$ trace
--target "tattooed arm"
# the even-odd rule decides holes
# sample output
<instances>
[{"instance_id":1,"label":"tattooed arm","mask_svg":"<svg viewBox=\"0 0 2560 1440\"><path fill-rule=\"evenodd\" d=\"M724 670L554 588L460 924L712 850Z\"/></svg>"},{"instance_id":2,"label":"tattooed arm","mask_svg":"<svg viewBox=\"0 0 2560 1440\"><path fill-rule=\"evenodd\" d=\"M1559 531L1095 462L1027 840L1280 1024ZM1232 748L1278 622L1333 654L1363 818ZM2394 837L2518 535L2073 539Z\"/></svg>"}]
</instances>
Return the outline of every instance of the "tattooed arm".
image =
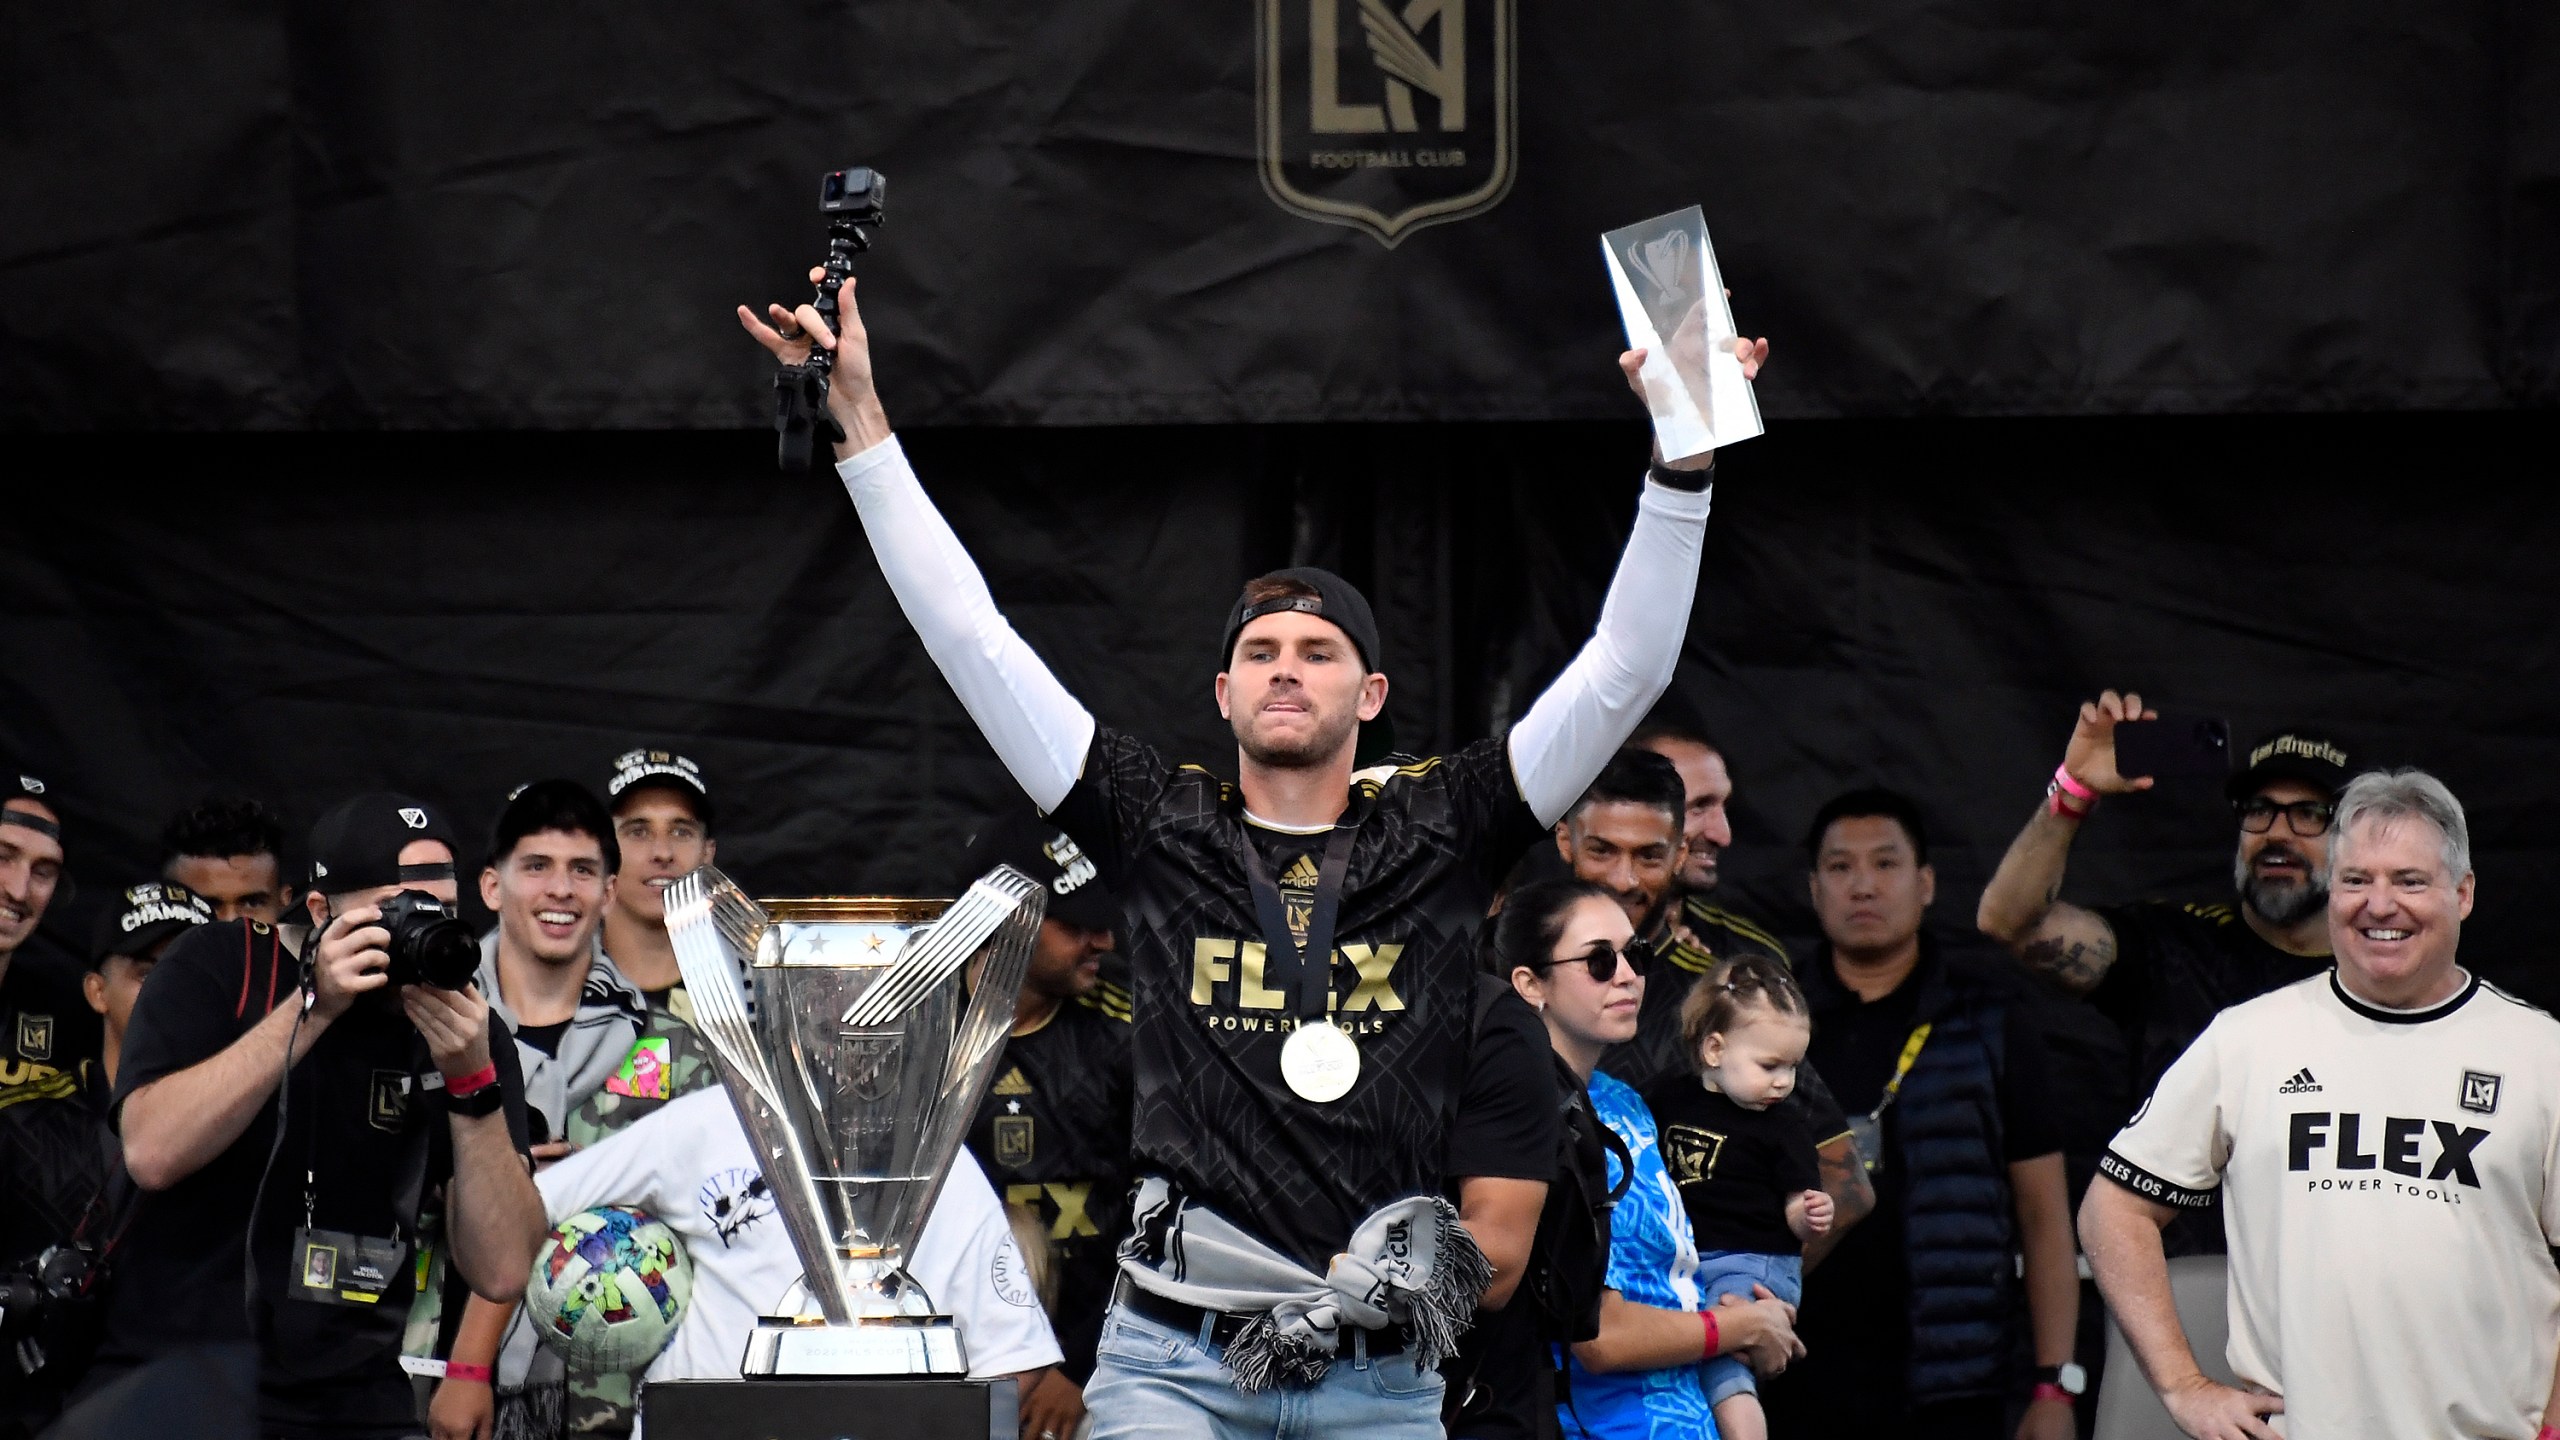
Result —
<instances>
[{"instance_id":1,"label":"tattooed arm","mask_svg":"<svg viewBox=\"0 0 2560 1440\"><path fill-rule=\"evenodd\" d=\"M2031 969L2050 976L2072 992L2085 995L2099 984L2118 955L2118 938L2103 916L2058 901L2070 844L2097 797L2135 793L2153 788L2152 776L2123 776L2118 769L2114 732L2118 724L2157 720L2136 693L2109 690L2081 707L2060 768L2087 798L2078 815L2056 813L2054 805L2041 806L2011 846L1982 895L1976 921L1981 932L2005 945Z\"/></svg>"},{"instance_id":2,"label":"tattooed arm","mask_svg":"<svg viewBox=\"0 0 2560 1440\"><path fill-rule=\"evenodd\" d=\"M2058 900L2069 847L2080 823L2041 807L2013 842L1982 895L1976 920L1981 932L2003 944L2031 969L2050 976L2074 993L2085 994L2096 987L2118 955L2117 937L2108 921L2098 913Z\"/></svg>"},{"instance_id":3,"label":"tattooed arm","mask_svg":"<svg viewBox=\"0 0 2560 1440\"><path fill-rule=\"evenodd\" d=\"M1844 1133L1816 1147L1821 1190L1833 1199L1835 1214L1829 1228L1805 1244L1802 1268L1808 1273L1835 1249L1848 1231L1873 1211L1877 1199L1854 1135Z\"/></svg>"}]
</instances>

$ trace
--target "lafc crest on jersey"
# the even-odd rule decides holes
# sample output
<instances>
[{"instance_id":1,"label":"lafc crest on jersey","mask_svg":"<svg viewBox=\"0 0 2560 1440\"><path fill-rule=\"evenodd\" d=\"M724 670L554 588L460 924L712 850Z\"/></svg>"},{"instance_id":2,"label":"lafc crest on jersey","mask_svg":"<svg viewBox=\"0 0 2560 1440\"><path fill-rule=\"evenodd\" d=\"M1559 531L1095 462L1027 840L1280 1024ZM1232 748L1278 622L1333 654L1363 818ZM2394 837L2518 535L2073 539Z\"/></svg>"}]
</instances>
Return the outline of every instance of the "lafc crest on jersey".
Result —
<instances>
[{"instance_id":1,"label":"lafc crest on jersey","mask_svg":"<svg viewBox=\"0 0 2560 1440\"><path fill-rule=\"evenodd\" d=\"M1516 0L1259 0L1257 46L1257 126L1263 187L1280 207L1307 218L1361 229L1391 249L1419 228L1482 213L1500 202L1512 184L1516 153Z\"/></svg>"}]
</instances>

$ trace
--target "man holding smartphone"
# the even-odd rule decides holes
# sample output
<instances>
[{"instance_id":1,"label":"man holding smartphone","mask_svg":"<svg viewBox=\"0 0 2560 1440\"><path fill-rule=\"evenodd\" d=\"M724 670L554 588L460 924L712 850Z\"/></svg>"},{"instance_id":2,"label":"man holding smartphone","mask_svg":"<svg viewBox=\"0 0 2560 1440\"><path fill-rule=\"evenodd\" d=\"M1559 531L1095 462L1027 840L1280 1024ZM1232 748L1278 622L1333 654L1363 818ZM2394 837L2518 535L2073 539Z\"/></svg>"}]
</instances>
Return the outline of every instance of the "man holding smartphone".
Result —
<instances>
[{"instance_id":1,"label":"man holding smartphone","mask_svg":"<svg viewBox=\"0 0 2560 1440\"><path fill-rule=\"evenodd\" d=\"M2240 828L2233 872L2234 903L2181 903L2157 900L2085 908L2059 900L2070 846L2101 797L2150 790L2158 777L2120 772L2118 727L2161 722L2136 693L2108 691L2084 706L2044 802L2011 846L1981 897L1977 925L2031 968L2085 997L2120 1028L2134 1059L2129 1094L2144 1095L2221 1010L2325 971L2332 964L2327 915L2330 825L2335 798L2353 774L2345 748L2323 733L2298 727L2277 731L2252 746L2225 787ZM2172 1226L2169 1253L2215 1253L2224 1249L2218 1214L2202 1213Z\"/></svg>"}]
</instances>

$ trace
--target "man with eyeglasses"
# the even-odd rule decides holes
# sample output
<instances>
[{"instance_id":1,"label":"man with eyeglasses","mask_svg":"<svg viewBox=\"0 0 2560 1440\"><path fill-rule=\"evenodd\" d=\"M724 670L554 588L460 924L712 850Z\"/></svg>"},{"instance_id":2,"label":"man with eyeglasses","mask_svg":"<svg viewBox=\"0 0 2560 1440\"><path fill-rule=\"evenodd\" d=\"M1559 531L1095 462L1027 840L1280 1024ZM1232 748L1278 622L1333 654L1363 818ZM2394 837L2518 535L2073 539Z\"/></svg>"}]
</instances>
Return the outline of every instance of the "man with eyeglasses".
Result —
<instances>
[{"instance_id":1,"label":"man with eyeglasses","mask_svg":"<svg viewBox=\"0 0 2560 1440\"><path fill-rule=\"evenodd\" d=\"M2352 775L2347 750L2328 735L2302 726L2278 730L2252 746L2226 788L2240 828L2233 870L2234 903L2181 903L2157 900L2088 908L2059 901L2070 845L2101 797L2148 790L2154 778L2122 775L2117 768L2116 726L2157 717L2135 693L2108 691L2084 706L2044 803L2013 843L1979 901L1978 926L2032 968L2087 999L2122 1030L2134 1062L2128 1094L2144 1095L2221 1010L2326 971L2332 963L2327 915L2330 823L2334 800ZM2192 1212L2170 1227L2169 1254L2220 1252L2224 1247L2218 1213Z\"/></svg>"}]
</instances>

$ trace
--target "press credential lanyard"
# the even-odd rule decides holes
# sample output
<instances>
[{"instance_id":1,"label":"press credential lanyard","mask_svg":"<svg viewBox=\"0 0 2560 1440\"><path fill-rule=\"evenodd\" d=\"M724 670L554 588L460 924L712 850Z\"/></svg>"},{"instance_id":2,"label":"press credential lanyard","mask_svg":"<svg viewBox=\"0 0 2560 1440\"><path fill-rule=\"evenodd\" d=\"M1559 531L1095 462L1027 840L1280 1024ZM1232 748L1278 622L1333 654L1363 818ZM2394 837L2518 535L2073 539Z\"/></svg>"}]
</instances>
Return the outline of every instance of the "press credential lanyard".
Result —
<instances>
[{"instance_id":1,"label":"press credential lanyard","mask_svg":"<svg viewBox=\"0 0 2560 1440\"><path fill-rule=\"evenodd\" d=\"M1853 1118L1850 1128L1860 1150L1866 1171L1872 1176L1882 1169L1881 1123L1883 1116L1895 1099L1901 1086L1916 1062L1932 1032L1934 1022L1922 1022L1911 1031L1900 1054L1896 1067L1875 1107L1865 1115Z\"/></svg>"},{"instance_id":2,"label":"press credential lanyard","mask_svg":"<svg viewBox=\"0 0 2560 1440\"><path fill-rule=\"evenodd\" d=\"M1297 1028L1284 1045L1283 1072L1294 1090L1309 1100L1328 1101L1345 1092L1357 1072L1357 1051L1330 1021L1333 938L1357 821L1348 811L1326 842L1303 951L1287 922L1285 903L1247 829L1239 828L1237 840L1269 956L1287 957L1295 972ZM1337 1089L1330 1083L1308 1085L1305 1066L1327 1039L1334 1043L1321 1053L1322 1060L1334 1063L1342 1047L1349 1047L1350 1071ZM1331 1034L1323 1040L1315 1033L1318 1027ZM1290 1051L1303 1058L1293 1063Z\"/></svg>"}]
</instances>

